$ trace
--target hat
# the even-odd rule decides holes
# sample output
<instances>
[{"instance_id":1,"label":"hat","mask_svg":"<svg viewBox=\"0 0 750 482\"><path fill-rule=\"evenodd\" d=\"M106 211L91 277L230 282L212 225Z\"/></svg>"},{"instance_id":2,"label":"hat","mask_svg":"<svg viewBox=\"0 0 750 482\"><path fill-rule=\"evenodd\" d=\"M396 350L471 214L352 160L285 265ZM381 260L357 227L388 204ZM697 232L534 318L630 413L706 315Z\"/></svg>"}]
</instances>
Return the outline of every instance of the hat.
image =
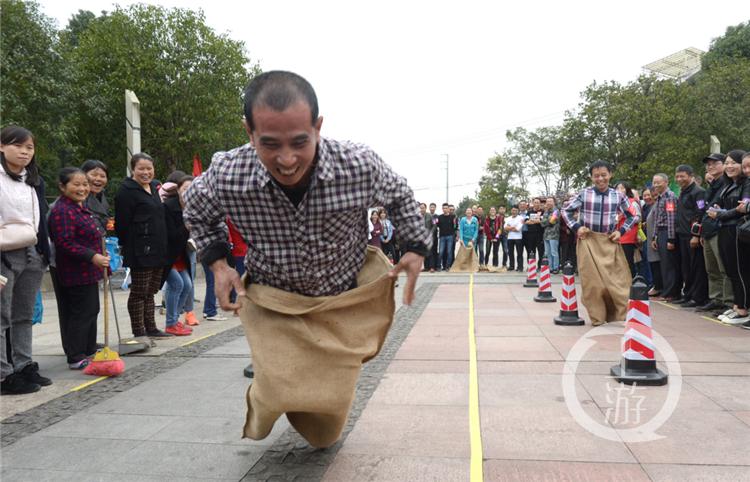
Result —
<instances>
[{"instance_id":1,"label":"hat","mask_svg":"<svg viewBox=\"0 0 750 482\"><path fill-rule=\"evenodd\" d=\"M723 163L726 159L726 155L721 153L713 153L708 156L707 156L703 159L703 163L707 163L710 161L718 161Z\"/></svg>"}]
</instances>

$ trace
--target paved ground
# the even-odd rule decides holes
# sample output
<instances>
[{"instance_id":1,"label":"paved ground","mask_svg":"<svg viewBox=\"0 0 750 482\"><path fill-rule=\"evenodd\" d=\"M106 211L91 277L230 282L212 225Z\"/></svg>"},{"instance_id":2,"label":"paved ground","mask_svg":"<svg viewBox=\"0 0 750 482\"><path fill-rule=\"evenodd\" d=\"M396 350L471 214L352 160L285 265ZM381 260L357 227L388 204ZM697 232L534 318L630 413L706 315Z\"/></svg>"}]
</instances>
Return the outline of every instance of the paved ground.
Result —
<instances>
[{"instance_id":1,"label":"paved ground","mask_svg":"<svg viewBox=\"0 0 750 482\"><path fill-rule=\"evenodd\" d=\"M126 357L126 374L70 392L92 378L66 369L60 346L53 298L45 299L45 322L35 328L35 358L56 383L35 395L2 398L2 480L383 480L469 480L471 454L469 412L469 275L428 275L420 278L418 298L413 307L401 309L381 355L365 366L343 441L326 450L313 450L282 420L267 439L257 442L240 439L248 381L241 374L250 354L237 319L203 323L193 336L162 341L148 356ZM676 411L656 432L664 438L648 442L610 441L594 436L577 422L567 407L562 384L566 355L589 327L557 327L551 322L560 305L533 303L534 290L521 287L521 275L481 274L474 276L473 303L478 366L479 423L485 480L750 480L750 333L659 303L651 304L655 328L675 350L682 376L671 373L669 386L637 390L640 404L622 414L608 368L619 361L620 334L595 337L596 344L585 353L572 380L577 402L592 423L620 429L642 425L660 410L671 387L682 384ZM123 329L127 324L124 291L116 298Z\"/></svg>"}]
</instances>

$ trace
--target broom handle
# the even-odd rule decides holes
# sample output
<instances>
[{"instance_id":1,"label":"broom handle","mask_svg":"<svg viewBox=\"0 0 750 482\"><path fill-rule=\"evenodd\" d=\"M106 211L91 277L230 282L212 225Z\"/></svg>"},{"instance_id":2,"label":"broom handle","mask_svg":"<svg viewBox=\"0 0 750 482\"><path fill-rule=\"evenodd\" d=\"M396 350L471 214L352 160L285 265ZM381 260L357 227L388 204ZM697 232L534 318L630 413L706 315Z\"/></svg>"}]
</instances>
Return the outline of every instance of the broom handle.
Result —
<instances>
[{"instance_id":1,"label":"broom handle","mask_svg":"<svg viewBox=\"0 0 750 482\"><path fill-rule=\"evenodd\" d=\"M105 346L109 346L108 340L109 334L108 322L109 310L108 296L107 295L109 283L108 267L105 267L103 271L104 276L103 289L104 322L104 328ZM106 253L106 242L104 237L102 237L102 254Z\"/></svg>"}]
</instances>

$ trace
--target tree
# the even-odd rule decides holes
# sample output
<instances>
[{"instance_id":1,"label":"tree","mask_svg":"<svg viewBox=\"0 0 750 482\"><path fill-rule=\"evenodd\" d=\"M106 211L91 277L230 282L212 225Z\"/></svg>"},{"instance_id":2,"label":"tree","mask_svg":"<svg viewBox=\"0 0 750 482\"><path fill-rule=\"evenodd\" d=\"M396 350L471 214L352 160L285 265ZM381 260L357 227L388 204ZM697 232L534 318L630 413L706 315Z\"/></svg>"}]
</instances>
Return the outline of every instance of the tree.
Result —
<instances>
[{"instance_id":1,"label":"tree","mask_svg":"<svg viewBox=\"0 0 750 482\"><path fill-rule=\"evenodd\" d=\"M516 130L506 132L506 138L512 145L511 150L515 153L519 163L518 172L529 172L531 180L540 182L543 189L542 195L548 196L568 191L571 179L561 173L564 161L560 144L560 127L544 127L529 131L519 126Z\"/></svg>"},{"instance_id":2,"label":"tree","mask_svg":"<svg viewBox=\"0 0 750 482\"><path fill-rule=\"evenodd\" d=\"M2 99L0 115L3 125L16 124L25 127L34 133L36 140L36 154L44 176L49 181L57 170L60 162L50 162L50 158L66 162L71 149L69 124L66 120L67 107L65 93L67 89L67 69L56 49L56 30L52 20L41 13L36 3L17 0L1 0L0 34L0 88Z\"/></svg>"},{"instance_id":3,"label":"tree","mask_svg":"<svg viewBox=\"0 0 750 482\"><path fill-rule=\"evenodd\" d=\"M67 29L70 48L65 57L73 65L77 143L82 156L99 158L111 164L116 172L125 172L126 144L124 124L124 89L133 90L140 99L142 148L156 159L160 177L178 167L188 171L193 154L198 153L206 160L217 150L227 149L246 142L241 123L241 93L249 79L260 70L256 65L250 65L242 43L216 33L206 25L203 12L177 8L170 9L140 4L125 8L118 7L111 13L94 18L84 12L73 18Z\"/></svg>"},{"instance_id":4,"label":"tree","mask_svg":"<svg viewBox=\"0 0 750 482\"><path fill-rule=\"evenodd\" d=\"M715 63L736 59L750 59L750 21L733 26L729 26L723 36L713 39L709 51L701 58L703 70L707 70L713 68Z\"/></svg>"},{"instance_id":5,"label":"tree","mask_svg":"<svg viewBox=\"0 0 750 482\"><path fill-rule=\"evenodd\" d=\"M522 199L527 198L529 194L523 186L522 173L519 161L508 150L501 154L497 154L488 160L485 169L486 174L480 179L477 200L482 206L506 206L514 204Z\"/></svg>"},{"instance_id":6,"label":"tree","mask_svg":"<svg viewBox=\"0 0 750 482\"><path fill-rule=\"evenodd\" d=\"M465 197L461 200L456 208L455 214L458 219L464 216L466 209L471 207L476 204L477 204L477 200L468 196L463 196Z\"/></svg>"}]
</instances>

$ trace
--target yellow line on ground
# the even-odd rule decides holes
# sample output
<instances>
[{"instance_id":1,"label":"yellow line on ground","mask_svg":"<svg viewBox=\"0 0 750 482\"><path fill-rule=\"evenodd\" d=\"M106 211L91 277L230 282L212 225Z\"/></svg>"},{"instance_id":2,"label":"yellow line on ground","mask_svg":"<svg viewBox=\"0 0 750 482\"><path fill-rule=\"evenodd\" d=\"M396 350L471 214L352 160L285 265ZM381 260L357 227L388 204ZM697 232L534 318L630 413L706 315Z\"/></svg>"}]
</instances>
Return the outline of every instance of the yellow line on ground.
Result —
<instances>
[{"instance_id":1,"label":"yellow line on ground","mask_svg":"<svg viewBox=\"0 0 750 482\"><path fill-rule=\"evenodd\" d=\"M216 333L210 333L212 334L205 335L203 336L187 342L183 344L179 345L182 347L187 346L207 338L212 336Z\"/></svg>"},{"instance_id":2,"label":"yellow line on ground","mask_svg":"<svg viewBox=\"0 0 750 482\"><path fill-rule=\"evenodd\" d=\"M102 376L90 381L82 384L75 387L70 390L70 392L78 391L90 386L103 380L108 378L108 376Z\"/></svg>"},{"instance_id":3,"label":"yellow line on ground","mask_svg":"<svg viewBox=\"0 0 750 482\"><path fill-rule=\"evenodd\" d=\"M477 355L475 331L473 294L474 274L470 274L469 299L469 366L470 370L469 377L469 410L470 432L471 451L470 468L470 482L483 482L483 455L479 409Z\"/></svg>"},{"instance_id":4,"label":"yellow line on ground","mask_svg":"<svg viewBox=\"0 0 750 482\"><path fill-rule=\"evenodd\" d=\"M659 301L658 303L664 306L672 309L677 310L678 308L667 303Z\"/></svg>"},{"instance_id":5,"label":"yellow line on ground","mask_svg":"<svg viewBox=\"0 0 750 482\"><path fill-rule=\"evenodd\" d=\"M700 316L703 318L707 320L712 321L716 323L720 324L724 326L729 326L720 320L713 318L705 316Z\"/></svg>"}]
</instances>

